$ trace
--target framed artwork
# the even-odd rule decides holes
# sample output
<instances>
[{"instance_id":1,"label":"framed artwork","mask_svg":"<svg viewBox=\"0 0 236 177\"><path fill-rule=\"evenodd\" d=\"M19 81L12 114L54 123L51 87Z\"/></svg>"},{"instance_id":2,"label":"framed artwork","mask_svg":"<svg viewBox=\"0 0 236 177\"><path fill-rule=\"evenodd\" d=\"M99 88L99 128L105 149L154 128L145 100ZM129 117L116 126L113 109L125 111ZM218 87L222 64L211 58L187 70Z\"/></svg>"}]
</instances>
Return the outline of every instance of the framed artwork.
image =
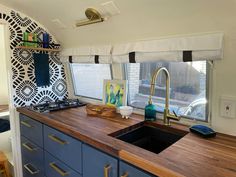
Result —
<instances>
[{"instance_id":1,"label":"framed artwork","mask_svg":"<svg viewBox=\"0 0 236 177\"><path fill-rule=\"evenodd\" d=\"M123 106L125 106L127 103L127 81L125 80L104 80L103 95L103 102L105 105L118 107Z\"/></svg>"}]
</instances>

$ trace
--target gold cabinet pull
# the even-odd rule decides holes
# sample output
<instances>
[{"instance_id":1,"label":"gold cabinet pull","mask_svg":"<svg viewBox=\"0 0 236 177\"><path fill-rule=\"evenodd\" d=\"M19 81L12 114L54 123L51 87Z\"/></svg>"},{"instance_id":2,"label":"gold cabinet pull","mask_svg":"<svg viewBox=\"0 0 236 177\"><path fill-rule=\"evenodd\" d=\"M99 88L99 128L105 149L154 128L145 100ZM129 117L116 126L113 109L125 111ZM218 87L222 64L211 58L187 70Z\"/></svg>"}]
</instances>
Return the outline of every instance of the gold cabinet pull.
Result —
<instances>
[{"instance_id":1,"label":"gold cabinet pull","mask_svg":"<svg viewBox=\"0 0 236 177\"><path fill-rule=\"evenodd\" d=\"M48 165L50 165L50 167L62 176L66 176L69 175L69 172L64 171L64 170L57 166L55 162L52 162Z\"/></svg>"},{"instance_id":2,"label":"gold cabinet pull","mask_svg":"<svg viewBox=\"0 0 236 177\"><path fill-rule=\"evenodd\" d=\"M128 173L126 172L120 177L128 177Z\"/></svg>"},{"instance_id":3,"label":"gold cabinet pull","mask_svg":"<svg viewBox=\"0 0 236 177\"><path fill-rule=\"evenodd\" d=\"M58 137L54 135L48 135L49 138L54 141L62 145L68 144L68 142L63 140Z\"/></svg>"},{"instance_id":4,"label":"gold cabinet pull","mask_svg":"<svg viewBox=\"0 0 236 177\"><path fill-rule=\"evenodd\" d=\"M109 172L111 168L111 166L110 165L106 165L104 168L104 177L109 177Z\"/></svg>"},{"instance_id":5,"label":"gold cabinet pull","mask_svg":"<svg viewBox=\"0 0 236 177\"><path fill-rule=\"evenodd\" d=\"M39 170L35 169L37 168L34 168L32 164L28 163L29 164L25 164L24 167L31 175L34 175L39 173Z\"/></svg>"},{"instance_id":6,"label":"gold cabinet pull","mask_svg":"<svg viewBox=\"0 0 236 177\"><path fill-rule=\"evenodd\" d=\"M21 121L21 124L29 128L30 128L34 127L28 123L24 121Z\"/></svg>"},{"instance_id":7,"label":"gold cabinet pull","mask_svg":"<svg viewBox=\"0 0 236 177\"><path fill-rule=\"evenodd\" d=\"M29 143L24 143L22 144L23 146L24 147L28 150L32 152L32 151L36 151L37 149L38 148L34 148L29 145Z\"/></svg>"}]
</instances>

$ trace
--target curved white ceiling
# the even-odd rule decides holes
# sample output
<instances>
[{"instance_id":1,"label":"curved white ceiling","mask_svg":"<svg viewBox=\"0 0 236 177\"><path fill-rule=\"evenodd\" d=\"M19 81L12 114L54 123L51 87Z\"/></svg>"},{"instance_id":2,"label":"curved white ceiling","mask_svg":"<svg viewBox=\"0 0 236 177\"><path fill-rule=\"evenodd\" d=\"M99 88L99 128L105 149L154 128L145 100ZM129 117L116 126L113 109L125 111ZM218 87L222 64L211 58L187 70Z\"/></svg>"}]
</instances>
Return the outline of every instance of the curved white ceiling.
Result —
<instances>
[{"instance_id":1,"label":"curved white ceiling","mask_svg":"<svg viewBox=\"0 0 236 177\"><path fill-rule=\"evenodd\" d=\"M94 7L103 13L104 11L101 4L111 0L19 0L0 0L0 4L2 4L17 10L26 14L38 21L47 27L52 34L54 34L64 47L72 47L88 45L110 44L149 38L157 38L162 36L183 34L190 33L195 33L224 30L224 25L228 25L231 17L236 15L235 0L179 0L113 0L116 5L119 9L121 13L102 23L76 28L74 26L77 21L85 18L84 12L87 7ZM66 27L65 29L60 29L56 24L51 21L58 18Z\"/></svg>"}]
</instances>

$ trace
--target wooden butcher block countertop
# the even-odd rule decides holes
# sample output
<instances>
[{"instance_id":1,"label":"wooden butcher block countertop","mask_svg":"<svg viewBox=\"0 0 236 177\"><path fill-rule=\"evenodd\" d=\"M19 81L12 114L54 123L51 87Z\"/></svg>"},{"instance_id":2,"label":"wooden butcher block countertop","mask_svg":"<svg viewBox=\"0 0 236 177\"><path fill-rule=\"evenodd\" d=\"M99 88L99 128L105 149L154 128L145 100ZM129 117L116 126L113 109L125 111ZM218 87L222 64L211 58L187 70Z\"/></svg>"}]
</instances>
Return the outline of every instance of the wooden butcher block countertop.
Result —
<instances>
[{"instance_id":1,"label":"wooden butcher block countertop","mask_svg":"<svg viewBox=\"0 0 236 177\"><path fill-rule=\"evenodd\" d=\"M220 134L218 133L215 138L208 139L204 139L188 132L188 128L182 125L174 124L170 127L163 126L161 121L152 122L146 124L151 124L165 129L168 131L174 131L180 134L186 134L184 137L160 153L156 154L112 137L110 134L116 134L113 132L119 132L127 129L131 129L130 126L135 127L139 125L144 124L143 120L144 120L143 116L133 114L131 118L127 120L123 119L118 115L114 118L100 118L87 116L85 107L81 107L47 113L39 113L31 111L25 108L18 108L17 111L32 118L52 127L95 147L103 151L119 158L153 174L162 177L174 177L178 176L197 177L236 177L236 137Z\"/></svg>"},{"instance_id":2,"label":"wooden butcher block countertop","mask_svg":"<svg viewBox=\"0 0 236 177\"><path fill-rule=\"evenodd\" d=\"M9 109L8 105L0 105L0 114L1 112L5 112L9 111Z\"/></svg>"}]
</instances>

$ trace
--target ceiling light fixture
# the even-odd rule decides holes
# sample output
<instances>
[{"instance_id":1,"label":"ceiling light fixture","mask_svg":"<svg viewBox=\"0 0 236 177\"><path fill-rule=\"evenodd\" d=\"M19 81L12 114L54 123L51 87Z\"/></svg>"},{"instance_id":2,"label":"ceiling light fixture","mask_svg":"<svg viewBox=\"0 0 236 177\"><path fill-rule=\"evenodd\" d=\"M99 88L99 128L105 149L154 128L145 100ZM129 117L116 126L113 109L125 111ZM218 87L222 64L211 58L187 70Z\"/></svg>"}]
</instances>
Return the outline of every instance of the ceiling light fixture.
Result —
<instances>
[{"instance_id":1,"label":"ceiling light fixture","mask_svg":"<svg viewBox=\"0 0 236 177\"><path fill-rule=\"evenodd\" d=\"M97 23L103 22L105 20L97 10L93 8L88 8L87 10L86 8L85 14L88 19L89 20L85 20L79 21L77 24L76 22L76 27L78 27L92 24Z\"/></svg>"}]
</instances>

